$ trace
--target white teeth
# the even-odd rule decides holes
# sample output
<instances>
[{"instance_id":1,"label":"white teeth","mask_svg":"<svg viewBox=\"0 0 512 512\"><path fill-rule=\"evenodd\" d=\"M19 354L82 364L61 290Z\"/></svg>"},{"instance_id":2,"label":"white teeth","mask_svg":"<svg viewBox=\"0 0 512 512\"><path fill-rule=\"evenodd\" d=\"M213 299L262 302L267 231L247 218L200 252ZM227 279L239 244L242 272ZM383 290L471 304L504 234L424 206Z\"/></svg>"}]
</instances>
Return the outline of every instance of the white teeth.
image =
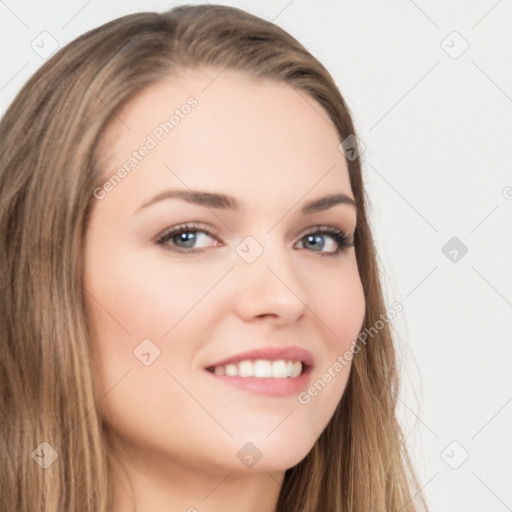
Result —
<instances>
[{"instance_id":1,"label":"white teeth","mask_svg":"<svg viewBox=\"0 0 512 512\"><path fill-rule=\"evenodd\" d=\"M254 364L254 376L260 378L268 378L272 376L272 362L265 360L257 360Z\"/></svg>"},{"instance_id":2,"label":"white teeth","mask_svg":"<svg viewBox=\"0 0 512 512\"><path fill-rule=\"evenodd\" d=\"M288 376L287 371L287 366L285 361L283 360L277 360L279 361L274 361L272 364L272 377L275 378L285 378Z\"/></svg>"},{"instance_id":3,"label":"white teeth","mask_svg":"<svg viewBox=\"0 0 512 512\"><path fill-rule=\"evenodd\" d=\"M292 379L294 377L296 377L301 374L302 370L302 364L298 361L294 361L292 370L291 375Z\"/></svg>"},{"instance_id":4,"label":"white teeth","mask_svg":"<svg viewBox=\"0 0 512 512\"><path fill-rule=\"evenodd\" d=\"M239 363L238 368L238 375L241 377L253 377L254 375L254 364L250 361L243 361Z\"/></svg>"},{"instance_id":5,"label":"white teeth","mask_svg":"<svg viewBox=\"0 0 512 512\"><path fill-rule=\"evenodd\" d=\"M225 372L227 376L237 376L238 372L238 369L236 365L232 364L229 364L225 366Z\"/></svg>"},{"instance_id":6,"label":"white teeth","mask_svg":"<svg viewBox=\"0 0 512 512\"><path fill-rule=\"evenodd\" d=\"M213 367L213 371L216 375L233 377L237 376L242 377L270 378L282 379L287 378L297 378L302 372L303 367L301 361L280 360L272 361L259 359L254 361L248 360L241 361L235 364L230 364Z\"/></svg>"}]
</instances>

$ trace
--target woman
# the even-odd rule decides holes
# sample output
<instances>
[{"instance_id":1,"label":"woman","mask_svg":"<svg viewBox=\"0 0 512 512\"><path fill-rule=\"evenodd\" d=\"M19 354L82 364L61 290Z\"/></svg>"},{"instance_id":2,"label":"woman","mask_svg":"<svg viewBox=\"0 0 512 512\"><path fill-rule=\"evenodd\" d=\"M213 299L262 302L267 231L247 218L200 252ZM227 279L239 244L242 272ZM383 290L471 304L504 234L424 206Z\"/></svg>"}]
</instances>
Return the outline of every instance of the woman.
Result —
<instances>
[{"instance_id":1,"label":"woman","mask_svg":"<svg viewBox=\"0 0 512 512\"><path fill-rule=\"evenodd\" d=\"M422 504L395 411L398 381L394 350L380 285L375 251L368 221L355 133L347 107L326 69L289 35L275 25L232 7L180 6L164 14L144 13L119 18L76 39L47 62L25 86L2 119L0 150L2 193L0 216L2 279L2 462L0 474L2 509L22 511L222 510L295 511L417 511Z\"/></svg>"}]
</instances>

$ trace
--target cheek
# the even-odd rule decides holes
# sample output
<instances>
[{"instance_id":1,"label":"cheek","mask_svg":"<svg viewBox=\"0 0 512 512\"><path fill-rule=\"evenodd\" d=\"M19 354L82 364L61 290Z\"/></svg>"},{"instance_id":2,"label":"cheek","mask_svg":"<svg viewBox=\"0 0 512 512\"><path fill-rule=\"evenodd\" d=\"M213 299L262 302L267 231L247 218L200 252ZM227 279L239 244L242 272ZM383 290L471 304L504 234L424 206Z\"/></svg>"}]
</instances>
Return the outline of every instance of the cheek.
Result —
<instances>
[{"instance_id":1,"label":"cheek","mask_svg":"<svg viewBox=\"0 0 512 512\"><path fill-rule=\"evenodd\" d=\"M195 265L193 271L185 265L169 265L166 261L166 255L162 254L157 261L151 264L135 257L117 257L112 253L112 257L96 266L91 260L91 271L85 284L90 294L88 302L95 313L95 323L101 326L106 338L129 339L133 342L147 338L161 339L167 336L184 318L193 313L194 308L202 301L227 269L212 265Z\"/></svg>"},{"instance_id":2,"label":"cheek","mask_svg":"<svg viewBox=\"0 0 512 512\"><path fill-rule=\"evenodd\" d=\"M312 309L317 317L317 327L323 334L324 352L320 364L313 370L309 387L296 397L299 405L312 420L312 437L319 435L330 419L344 392L351 370L353 350L364 321L366 306L364 291L354 258L339 275L337 280L333 274L317 275L317 279L309 285Z\"/></svg>"},{"instance_id":3,"label":"cheek","mask_svg":"<svg viewBox=\"0 0 512 512\"><path fill-rule=\"evenodd\" d=\"M307 283L307 288L310 292L311 309L317 318L319 327L323 329L329 350L333 352L345 351L356 338L363 324L366 307L365 296L354 255L349 259L345 261L340 271L336 273L325 271L315 273L315 279Z\"/></svg>"},{"instance_id":4,"label":"cheek","mask_svg":"<svg viewBox=\"0 0 512 512\"><path fill-rule=\"evenodd\" d=\"M165 368L184 376L190 371L196 351L211 335L213 324L221 317L219 295L216 285L229 268L224 265L195 265L193 273L184 265L169 265L166 253L150 264L138 257L134 251L117 251L114 243L109 247L103 246L102 253L90 254L88 260L88 271L85 276L86 298L92 329L91 347L94 360L97 395L101 396L110 390L129 371L128 379L134 383L131 398L136 403L142 390L158 390L162 396L168 394L170 378ZM149 403L154 395L153 391L149 397L143 398L138 403ZM107 253L108 259L101 257Z\"/></svg>"}]
</instances>

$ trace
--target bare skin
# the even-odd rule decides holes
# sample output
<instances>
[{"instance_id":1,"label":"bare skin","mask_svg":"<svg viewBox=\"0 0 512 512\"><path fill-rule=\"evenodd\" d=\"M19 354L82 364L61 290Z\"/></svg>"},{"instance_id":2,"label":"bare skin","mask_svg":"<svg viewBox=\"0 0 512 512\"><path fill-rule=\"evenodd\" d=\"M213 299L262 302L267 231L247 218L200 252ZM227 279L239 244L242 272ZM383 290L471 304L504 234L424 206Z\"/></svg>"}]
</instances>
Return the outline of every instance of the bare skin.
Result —
<instances>
[{"instance_id":1,"label":"bare skin","mask_svg":"<svg viewBox=\"0 0 512 512\"><path fill-rule=\"evenodd\" d=\"M362 325L366 305L353 246L343 246L333 233L318 232L318 226L342 230L349 240L356 226L356 210L352 204L338 201L321 210L305 213L300 210L308 203L323 196L342 195L353 198L346 164L335 129L320 105L285 84L258 80L234 71L219 71L204 69L161 82L140 94L118 114L131 130L114 120L102 142L110 150L105 183L151 135L157 143L120 182L98 194L88 228L85 259L85 285L93 330L92 349L99 412L105 424L114 455L112 471L112 512L138 511L261 512L275 511L284 472L304 458L328 423L345 389L351 365L333 373L332 367L338 356L350 348ZM209 370L214 363L247 351L263 348L280 349L292 346L309 352L313 361L301 388L287 394L253 390ZM218 202L204 206L175 196L140 207L163 190L225 194L238 203L236 210ZM198 104L158 141L153 131L177 108L193 96ZM298 401L298 392L305 392L331 367L331 380L306 404ZM162 241L162 232L185 223L193 224Z\"/></svg>"}]
</instances>

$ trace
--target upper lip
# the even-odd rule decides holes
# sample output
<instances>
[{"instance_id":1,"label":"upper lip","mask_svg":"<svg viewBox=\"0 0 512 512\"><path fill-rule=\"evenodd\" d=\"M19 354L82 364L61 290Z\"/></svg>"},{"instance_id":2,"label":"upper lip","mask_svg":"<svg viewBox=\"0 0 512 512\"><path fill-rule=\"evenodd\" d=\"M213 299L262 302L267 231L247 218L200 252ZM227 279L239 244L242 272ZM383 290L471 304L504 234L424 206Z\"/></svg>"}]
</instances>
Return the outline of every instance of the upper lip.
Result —
<instances>
[{"instance_id":1,"label":"upper lip","mask_svg":"<svg viewBox=\"0 0 512 512\"><path fill-rule=\"evenodd\" d=\"M260 359L267 360L279 360L283 359L295 361L300 361L307 366L312 366L314 361L312 353L305 349L295 346L278 347L274 346L268 346L240 353L207 365L208 368L230 364L234 364L241 361L248 360L256 360Z\"/></svg>"}]
</instances>

